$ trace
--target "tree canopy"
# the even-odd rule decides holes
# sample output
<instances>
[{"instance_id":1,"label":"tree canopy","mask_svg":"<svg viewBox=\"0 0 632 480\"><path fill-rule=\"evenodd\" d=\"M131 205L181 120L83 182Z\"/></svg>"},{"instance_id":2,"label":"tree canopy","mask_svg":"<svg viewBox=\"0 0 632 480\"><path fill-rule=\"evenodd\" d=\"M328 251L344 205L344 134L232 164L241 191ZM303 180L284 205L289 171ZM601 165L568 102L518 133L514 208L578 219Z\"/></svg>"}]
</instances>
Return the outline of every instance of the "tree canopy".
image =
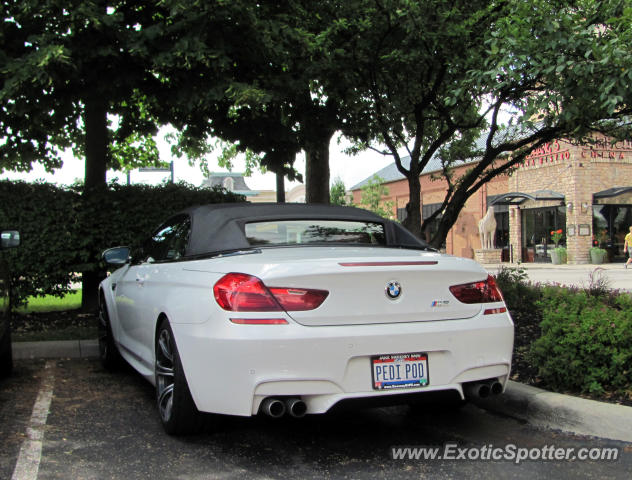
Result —
<instances>
[{"instance_id":1,"label":"tree canopy","mask_svg":"<svg viewBox=\"0 0 632 480\"><path fill-rule=\"evenodd\" d=\"M441 243L467 199L491 177L507 173L532 149L555 138L565 137L585 141L594 130L619 137L629 135L632 10L625 1L497 0L339 0L278 2L167 0L146 3L138 0L71 0L63 5L53 0L2 0L5 13L0 35L4 47L0 57L0 168L26 170L36 161L51 169L60 166L60 149L71 148L86 159L86 186L104 185L106 168L127 168L159 161L152 136L159 124L172 124L180 133L179 149L188 153L203 152L211 135L233 143L232 150L258 153L264 166L280 175L297 176L292 164L297 151L305 150L307 202L329 202L329 142L337 130L356 141L356 150L373 147L392 157L409 184L410 196L406 225L417 235L432 218L421 220L419 175L432 159L440 159L448 186L433 244ZM454 177L453 167L465 159L479 160L464 176ZM503 126L503 112L512 120Z\"/></svg>"},{"instance_id":2,"label":"tree canopy","mask_svg":"<svg viewBox=\"0 0 632 480\"><path fill-rule=\"evenodd\" d=\"M316 37L331 16L326 10L334 7L328 2L315 4L305 1L274 3L258 3L245 0L230 2L197 2L192 0L166 1L161 3L169 10L160 27L160 34L172 39L171 46L157 55L155 68L164 85L178 101L170 101L157 106L156 115L174 124L181 131L180 144L185 151L195 151L213 135L234 143L242 150L250 150L261 155L262 164L269 170L296 179L299 175L293 168L294 156L301 150L306 151L307 166L306 171L307 201L328 203L329 199L329 141L339 126L337 96L333 88L325 98L317 85L326 57Z\"/></svg>"},{"instance_id":3,"label":"tree canopy","mask_svg":"<svg viewBox=\"0 0 632 480\"><path fill-rule=\"evenodd\" d=\"M338 28L330 31L333 44L349 36L358 39L345 55L349 75L353 75L358 93L344 133L356 140L356 149L373 148L393 156L398 169L408 179L410 194L409 215L405 223L417 235L435 216L440 215L439 227L432 243L437 246L443 241L466 201L478 188L494 176L510 172L529 151L555 138L563 137L586 141L594 130L617 136L630 135L628 117L632 103L628 86L632 69L630 8L623 8L625 2L584 0L573 3L543 0L528 2L507 0L487 1L430 1L387 0L347 2L339 13ZM421 224L419 175L433 158L440 159L448 185L442 208ZM479 160L465 175L455 178L452 169L460 160ZM511 121L503 126L502 112L508 112ZM404 154L410 157L409 166L401 161Z\"/></svg>"},{"instance_id":4,"label":"tree canopy","mask_svg":"<svg viewBox=\"0 0 632 480\"><path fill-rule=\"evenodd\" d=\"M141 26L150 23L157 10L143 2L120 0L73 0L61 3L53 0L3 0L4 17L0 37L3 47L0 61L0 169L7 170L29 171L33 163L41 163L49 172L61 166L61 152L70 147L76 156L86 158L86 187L104 186L106 169L126 169L158 163L158 152L152 136L158 127L147 111L147 100L157 94L161 85L149 68L148 59L137 54L134 47L142 41Z\"/></svg>"}]
</instances>

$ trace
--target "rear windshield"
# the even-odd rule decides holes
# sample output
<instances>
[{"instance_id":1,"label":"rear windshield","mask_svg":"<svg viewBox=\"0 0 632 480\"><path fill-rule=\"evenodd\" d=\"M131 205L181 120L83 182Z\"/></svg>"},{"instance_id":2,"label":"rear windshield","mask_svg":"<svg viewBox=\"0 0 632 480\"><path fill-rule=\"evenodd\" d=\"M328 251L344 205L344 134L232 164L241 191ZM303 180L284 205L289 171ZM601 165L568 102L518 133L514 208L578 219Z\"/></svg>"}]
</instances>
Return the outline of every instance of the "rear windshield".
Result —
<instances>
[{"instance_id":1,"label":"rear windshield","mask_svg":"<svg viewBox=\"0 0 632 480\"><path fill-rule=\"evenodd\" d=\"M327 220L286 220L280 221L251 222L245 225L245 233L248 241L252 246L263 245L288 245L323 243L333 243L379 245L386 245L386 237L383 224L370 222Z\"/></svg>"}]
</instances>

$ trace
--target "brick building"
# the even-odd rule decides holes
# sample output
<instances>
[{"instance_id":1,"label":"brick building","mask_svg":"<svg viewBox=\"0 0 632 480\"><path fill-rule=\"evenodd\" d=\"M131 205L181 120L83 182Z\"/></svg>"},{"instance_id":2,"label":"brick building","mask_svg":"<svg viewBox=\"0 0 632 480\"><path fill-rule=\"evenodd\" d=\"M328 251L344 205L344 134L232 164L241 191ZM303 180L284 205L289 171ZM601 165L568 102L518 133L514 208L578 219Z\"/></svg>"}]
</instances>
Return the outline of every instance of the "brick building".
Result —
<instances>
[{"instance_id":1,"label":"brick building","mask_svg":"<svg viewBox=\"0 0 632 480\"><path fill-rule=\"evenodd\" d=\"M473 259L475 249L481 248L477 223L485 214L489 205L494 207L496 221L495 246L502 249L503 261L550 262L551 249L555 248L549 232L560 229L564 232L561 244L567 248L569 263L581 264L590 262L589 249L596 244L608 250L608 261L623 260L623 238L632 224L632 141L613 143L602 137L589 145L578 145L560 139L532 152L522 165L510 175L497 177L477 191L467 202L446 239L445 248L448 253ZM447 186L440 176L440 164L434 158L421 175L422 217L426 218L440 207ZM375 173L384 180L389 192L383 200L393 202L393 216L402 221L408 199L408 185L404 176L392 164ZM361 189L371 178L367 179L352 187L355 204L360 203ZM456 170L456 175L472 164L464 161Z\"/></svg>"}]
</instances>

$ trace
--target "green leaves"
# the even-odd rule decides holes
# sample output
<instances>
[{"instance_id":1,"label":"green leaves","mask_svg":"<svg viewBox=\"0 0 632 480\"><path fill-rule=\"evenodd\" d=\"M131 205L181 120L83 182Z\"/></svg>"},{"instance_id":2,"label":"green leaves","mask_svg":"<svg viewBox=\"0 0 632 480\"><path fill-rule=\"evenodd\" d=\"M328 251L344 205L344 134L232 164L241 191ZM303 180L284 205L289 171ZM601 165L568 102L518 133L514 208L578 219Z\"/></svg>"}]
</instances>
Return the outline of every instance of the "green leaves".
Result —
<instances>
[{"instance_id":1,"label":"green leaves","mask_svg":"<svg viewBox=\"0 0 632 480\"><path fill-rule=\"evenodd\" d=\"M47 294L62 296L71 290L80 273L100 271L100 253L107 248L119 245L136 245L170 215L190 206L208 203L217 203L243 201L243 197L225 191L194 187L186 184L163 184L158 186L138 185L127 186L111 184L107 190L98 190L83 196L80 184L70 188L61 188L50 184L0 181L0 225L4 229L15 229L21 232L21 246L7 253L12 273L13 304L17 306L28 297Z\"/></svg>"},{"instance_id":2,"label":"green leaves","mask_svg":"<svg viewBox=\"0 0 632 480\"><path fill-rule=\"evenodd\" d=\"M548 287L543 289L543 297L537 304L543 315L543 320L541 324L542 336L533 343L530 356L533 364L538 366L539 374L545 382L556 390L600 394L606 391L628 392L632 383L632 303L628 294L616 294L609 296L595 296L582 292L571 291L558 287Z\"/></svg>"},{"instance_id":3,"label":"green leaves","mask_svg":"<svg viewBox=\"0 0 632 480\"><path fill-rule=\"evenodd\" d=\"M390 201L383 201L382 198L388 194L388 188L382 184L385 180L376 175L370 179L366 185L362 188L361 199L358 207L369 210L385 218L389 219L393 219L393 210L394 204Z\"/></svg>"},{"instance_id":4,"label":"green leaves","mask_svg":"<svg viewBox=\"0 0 632 480\"><path fill-rule=\"evenodd\" d=\"M346 188L344 183L341 178L336 178L333 183L330 189L330 202L332 205L351 206L353 202L347 198L346 192Z\"/></svg>"},{"instance_id":5,"label":"green leaves","mask_svg":"<svg viewBox=\"0 0 632 480\"><path fill-rule=\"evenodd\" d=\"M55 0L4 2L4 17L0 29L0 41L3 45L0 64L0 170L30 170L32 163L37 162L49 170L60 165L58 150L70 147L83 155L86 130L85 106L88 98L98 97L103 102L108 113L119 116L120 121L108 131L103 128L103 143L114 138L113 150L95 161L104 165L113 157L112 167L125 169L143 164L155 164L157 152L149 137L156 129L157 119L148 115L147 105L157 102L159 80L153 75L153 53L157 45L147 46L143 28L152 26L154 15L162 10L158 5L144 2L71 0L62 4Z\"/></svg>"}]
</instances>

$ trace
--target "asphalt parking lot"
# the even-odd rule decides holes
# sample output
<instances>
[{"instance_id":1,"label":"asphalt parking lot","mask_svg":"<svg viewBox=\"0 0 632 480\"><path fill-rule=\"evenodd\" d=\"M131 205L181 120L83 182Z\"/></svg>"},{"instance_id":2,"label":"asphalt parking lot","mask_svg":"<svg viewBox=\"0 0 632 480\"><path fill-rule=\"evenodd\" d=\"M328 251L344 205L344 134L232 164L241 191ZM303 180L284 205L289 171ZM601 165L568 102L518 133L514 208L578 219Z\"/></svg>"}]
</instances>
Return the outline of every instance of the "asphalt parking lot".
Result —
<instances>
[{"instance_id":1,"label":"asphalt parking lot","mask_svg":"<svg viewBox=\"0 0 632 480\"><path fill-rule=\"evenodd\" d=\"M326 415L276 421L266 418L208 417L208 426L202 434L180 438L167 436L160 425L154 403L153 387L130 369L114 374L104 371L96 359L63 360L21 360L17 362L15 376L0 382L0 479L125 479L166 478L189 479L216 478L389 478L531 478L538 476L557 478L628 478L632 467L632 446L626 443L579 436L533 427L515 419L490 413L470 404L457 412L444 412L428 406L417 412L405 407L340 410ZM445 459L427 460L393 460L392 447L405 446L447 446L476 449L514 445L520 449L539 450L546 447L581 449L614 448L619 453L616 461L551 460L547 461L504 459L496 461ZM36 413L33 406L46 399L46 390L50 390L48 408Z\"/></svg>"}]
</instances>

